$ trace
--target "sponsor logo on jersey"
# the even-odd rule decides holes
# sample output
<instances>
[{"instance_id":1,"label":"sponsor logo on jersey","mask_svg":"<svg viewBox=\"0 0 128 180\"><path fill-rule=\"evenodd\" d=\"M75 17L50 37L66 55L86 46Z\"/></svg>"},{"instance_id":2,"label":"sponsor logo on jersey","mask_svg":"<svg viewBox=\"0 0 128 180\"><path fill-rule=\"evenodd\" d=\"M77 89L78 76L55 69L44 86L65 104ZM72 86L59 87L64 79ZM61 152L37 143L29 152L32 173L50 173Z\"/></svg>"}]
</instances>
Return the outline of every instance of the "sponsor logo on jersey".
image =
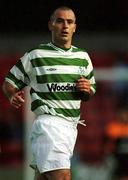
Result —
<instances>
[{"instance_id":1,"label":"sponsor logo on jersey","mask_svg":"<svg viewBox=\"0 0 128 180\"><path fill-rule=\"evenodd\" d=\"M76 85L74 84L67 83L67 85L58 85L57 83L53 83L50 85L51 84L47 84L47 86L50 92L63 91L74 91L72 92L76 91Z\"/></svg>"},{"instance_id":2,"label":"sponsor logo on jersey","mask_svg":"<svg viewBox=\"0 0 128 180\"><path fill-rule=\"evenodd\" d=\"M49 71L56 71L58 69L54 68L50 68L45 70Z\"/></svg>"}]
</instances>

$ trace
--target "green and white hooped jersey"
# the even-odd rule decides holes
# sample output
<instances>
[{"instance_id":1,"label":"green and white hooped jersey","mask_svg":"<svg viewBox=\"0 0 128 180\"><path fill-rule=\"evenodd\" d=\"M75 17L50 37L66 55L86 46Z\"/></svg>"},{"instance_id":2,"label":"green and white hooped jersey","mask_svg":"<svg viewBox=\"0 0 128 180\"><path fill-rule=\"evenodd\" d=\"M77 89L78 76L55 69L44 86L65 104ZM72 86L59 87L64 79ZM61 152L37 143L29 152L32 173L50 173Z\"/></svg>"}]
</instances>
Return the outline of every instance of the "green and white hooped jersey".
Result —
<instances>
[{"instance_id":1,"label":"green and white hooped jersey","mask_svg":"<svg viewBox=\"0 0 128 180\"><path fill-rule=\"evenodd\" d=\"M80 102L81 102L79 94L76 89L76 82L80 77L81 75L88 79L92 85L91 88L95 94L96 88L95 80L93 74L93 67L90 59L88 54L82 50L76 47L72 46L70 49L66 50L57 47L51 43L46 44L42 44L38 47L26 53L12 68L6 77L6 81L7 81L19 89L21 89L27 86L31 87L30 93L32 102L31 103L31 110L37 115L48 114L60 116L65 118L70 121L78 121L80 117Z\"/></svg>"}]
</instances>

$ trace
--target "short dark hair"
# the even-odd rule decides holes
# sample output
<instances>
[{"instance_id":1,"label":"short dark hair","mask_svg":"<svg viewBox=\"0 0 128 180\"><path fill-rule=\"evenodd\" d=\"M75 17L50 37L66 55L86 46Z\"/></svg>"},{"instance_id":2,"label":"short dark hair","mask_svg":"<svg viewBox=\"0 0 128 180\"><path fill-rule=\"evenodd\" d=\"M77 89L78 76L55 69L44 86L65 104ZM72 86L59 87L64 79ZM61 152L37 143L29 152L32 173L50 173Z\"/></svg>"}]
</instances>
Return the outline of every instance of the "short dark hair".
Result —
<instances>
[{"instance_id":1,"label":"short dark hair","mask_svg":"<svg viewBox=\"0 0 128 180\"><path fill-rule=\"evenodd\" d=\"M59 7L53 11L53 12L50 17L50 21L53 21L55 16L55 13L59 10L66 10L64 11L68 10L66 11L72 11L74 14L76 20L76 17L74 11L70 8L66 6L61 6Z\"/></svg>"}]
</instances>

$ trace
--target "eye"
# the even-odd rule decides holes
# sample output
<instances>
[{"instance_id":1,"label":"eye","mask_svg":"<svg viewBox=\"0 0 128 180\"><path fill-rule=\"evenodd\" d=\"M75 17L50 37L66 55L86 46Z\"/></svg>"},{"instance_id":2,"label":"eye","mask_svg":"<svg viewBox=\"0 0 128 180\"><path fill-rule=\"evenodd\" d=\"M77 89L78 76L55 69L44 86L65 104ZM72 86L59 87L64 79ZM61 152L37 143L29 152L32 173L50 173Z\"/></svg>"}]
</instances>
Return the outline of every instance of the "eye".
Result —
<instances>
[{"instance_id":1,"label":"eye","mask_svg":"<svg viewBox=\"0 0 128 180\"><path fill-rule=\"evenodd\" d=\"M66 23L70 24L74 24L74 21L71 19L70 19L66 21L68 22Z\"/></svg>"},{"instance_id":2,"label":"eye","mask_svg":"<svg viewBox=\"0 0 128 180\"><path fill-rule=\"evenodd\" d=\"M56 18L56 23L63 23L65 21L63 19L59 18L57 20Z\"/></svg>"}]
</instances>

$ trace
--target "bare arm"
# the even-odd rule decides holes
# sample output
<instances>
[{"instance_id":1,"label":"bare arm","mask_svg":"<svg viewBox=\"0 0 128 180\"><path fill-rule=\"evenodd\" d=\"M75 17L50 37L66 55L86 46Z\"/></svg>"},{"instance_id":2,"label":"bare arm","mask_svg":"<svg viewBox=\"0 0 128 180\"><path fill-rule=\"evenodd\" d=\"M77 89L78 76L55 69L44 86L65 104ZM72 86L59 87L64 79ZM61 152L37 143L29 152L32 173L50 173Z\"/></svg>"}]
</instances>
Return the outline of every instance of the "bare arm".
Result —
<instances>
[{"instance_id":1,"label":"bare arm","mask_svg":"<svg viewBox=\"0 0 128 180\"><path fill-rule=\"evenodd\" d=\"M91 86L90 81L81 76L78 80L76 84L76 89L77 87L78 91L85 93L86 93L86 95L87 99L85 100L88 100L90 96L91 97L93 95L93 91L91 90ZM84 96L81 98L84 99Z\"/></svg>"},{"instance_id":2,"label":"bare arm","mask_svg":"<svg viewBox=\"0 0 128 180\"><path fill-rule=\"evenodd\" d=\"M21 107L24 102L24 91L23 90L19 90L11 84L10 83L5 81L3 84L3 91L6 96L9 100L11 105L16 108L17 108Z\"/></svg>"}]
</instances>

